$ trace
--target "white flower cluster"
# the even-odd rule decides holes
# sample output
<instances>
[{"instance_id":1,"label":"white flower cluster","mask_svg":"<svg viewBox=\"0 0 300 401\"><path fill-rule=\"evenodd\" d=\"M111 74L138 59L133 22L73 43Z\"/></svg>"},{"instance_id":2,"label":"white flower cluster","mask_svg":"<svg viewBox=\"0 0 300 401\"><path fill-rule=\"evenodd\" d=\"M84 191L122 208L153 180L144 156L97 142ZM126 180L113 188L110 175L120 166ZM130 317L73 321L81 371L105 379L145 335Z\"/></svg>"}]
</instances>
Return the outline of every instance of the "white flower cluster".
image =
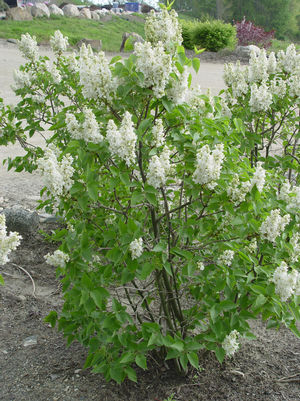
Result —
<instances>
[{"instance_id":1,"label":"white flower cluster","mask_svg":"<svg viewBox=\"0 0 300 401\"><path fill-rule=\"evenodd\" d=\"M287 209L292 212L299 212L300 206L300 186L292 186L288 180L286 180L283 184L281 188L280 192L278 195L278 199L280 200L284 200L287 204Z\"/></svg>"},{"instance_id":2,"label":"white flower cluster","mask_svg":"<svg viewBox=\"0 0 300 401\"><path fill-rule=\"evenodd\" d=\"M164 130L163 123L161 119L157 119L152 129L152 143L155 147L159 147L163 145L164 145L165 141L164 134Z\"/></svg>"},{"instance_id":3,"label":"white flower cluster","mask_svg":"<svg viewBox=\"0 0 300 401\"><path fill-rule=\"evenodd\" d=\"M154 187L158 188L166 184L166 182L172 171L172 167L170 163L170 155L171 151L166 145L160 155L160 156L155 155L151 157L148 168L147 177L148 183Z\"/></svg>"},{"instance_id":4,"label":"white flower cluster","mask_svg":"<svg viewBox=\"0 0 300 401\"><path fill-rule=\"evenodd\" d=\"M257 250L257 241L254 237L254 239L252 239L250 243L245 247L246 251L248 251L250 253L255 254Z\"/></svg>"},{"instance_id":5,"label":"white flower cluster","mask_svg":"<svg viewBox=\"0 0 300 401\"><path fill-rule=\"evenodd\" d=\"M270 64L265 49L261 49L260 51L256 51L252 50L250 54L249 66L248 71L248 82L258 82L267 80L269 75L269 71L272 71L274 74L276 70L276 58L274 61L274 52L270 60Z\"/></svg>"},{"instance_id":6,"label":"white flower cluster","mask_svg":"<svg viewBox=\"0 0 300 401\"><path fill-rule=\"evenodd\" d=\"M176 11L173 8L170 13L164 8L161 13L156 13L152 10L146 20L144 29L145 31L146 40L153 45L159 44L157 42L162 42L164 46L167 51L171 51L175 49L175 45L181 45L182 41L181 28Z\"/></svg>"},{"instance_id":7,"label":"white flower cluster","mask_svg":"<svg viewBox=\"0 0 300 401\"><path fill-rule=\"evenodd\" d=\"M251 187L251 182L249 181L240 182L238 174L235 174L230 184L227 188L227 193L234 203L236 205L244 201L247 194L250 191Z\"/></svg>"},{"instance_id":8,"label":"white flower cluster","mask_svg":"<svg viewBox=\"0 0 300 401\"><path fill-rule=\"evenodd\" d=\"M143 240L141 236L139 239L136 239L130 243L129 247L131 254L132 259L136 259L140 257L142 255L143 251Z\"/></svg>"},{"instance_id":9,"label":"white flower cluster","mask_svg":"<svg viewBox=\"0 0 300 401\"><path fill-rule=\"evenodd\" d=\"M222 346L223 350L224 349L227 356L232 357L239 347L239 344L237 340L239 336L239 332L237 330L233 330L227 335L223 341Z\"/></svg>"},{"instance_id":10,"label":"white flower cluster","mask_svg":"<svg viewBox=\"0 0 300 401\"><path fill-rule=\"evenodd\" d=\"M197 268L201 271L203 271L205 268L204 263L202 261L198 261L197 264Z\"/></svg>"},{"instance_id":11,"label":"white flower cluster","mask_svg":"<svg viewBox=\"0 0 300 401\"><path fill-rule=\"evenodd\" d=\"M264 238L274 243L276 242L276 238L284 231L285 227L290 221L290 216L291 215L287 214L282 217L281 217L279 208L274 210L272 210L270 214L262 224L259 230L263 238Z\"/></svg>"},{"instance_id":12,"label":"white flower cluster","mask_svg":"<svg viewBox=\"0 0 300 401\"><path fill-rule=\"evenodd\" d=\"M255 172L251 180L251 189L255 184L259 192L261 192L262 191L265 184L266 171L265 170L262 166L263 163L261 162L257 162L257 164Z\"/></svg>"},{"instance_id":13,"label":"white flower cluster","mask_svg":"<svg viewBox=\"0 0 300 401\"><path fill-rule=\"evenodd\" d=\"M30 87L32 83L33 76L31 72L28 72L20 70L14 70L14 75L13 73L14 80L15 84L14 82L13 89L15 90L22 89L25 87Z\"/></svg>"},{"instance_id":14,"label":"white flower cluster","mask_svg":"<svg viewBox=\"0 0 300 401\"><path fill-rule=\"evenodd\" d=\"M68 38L63 36L61 32L58 30L56 30L53 36L50 36L50 45L54 53L61 53L67 50L68 44Z\"/></svg>"},{"instance_id":15,"label":"white flower cluster","mask_svg":"<svg viewBox=\"0 0 300 401\"><path fill-rule=\"evenodd\" d=\"M169 99L173 101L176 105L181 104L184 102L187 97L188 93L188 81L189 73L187 69L188 68L185 68L182 74L176 75L176 77L172 77L170 81L171 87L167 89L166 90L166 94Z\"/></svg>"},{"instance_id":16,"label":"white flower cluster","mask_svg":"<svg viewBox=\"0 0 300 401\"><path fill-rule=\"evenodd\" d=\"M231 63L227 64L224 65L224 75L223 77L225 82L227 86L232 88L232 90L234 98L241 96L247 93L248 92L247 73L246 69L240 65L240 62L237 62L235 66Z\"/></svg>"},{"instance_id":17,"label":"white flower cluster","mask_svg":"<svg viewBox=\"0 0 300 401\"><path fill-rule=\"evenodd\" d=\"M217 263L220 265L229 266L227 267L231 266L233 258L234 258L234 251L230 250L225 250L219 257Z\"/></svg>"},{"instance_id":18,"label":"white flower cluster","mask_svg":"<svg viewBox=\"0 0 300 401\"><path fill-rule=\"evenodd\" d=\"M36 93L35 95L32 95L32 101L36 103L41 104L45 103L46 99L46 96L43 94Z\"/></svg>"},{"instance_id":19,"label":"white flower cluster","mask_svg":"<svg viewBox=\"0 0 300 401\"><path fill-rule=\"evenodd\" d=\"M291 76L288 81L289 87L290 87L289 90L290 95L296 98L296 102L300 103L300 70L299 73L291 75Z\"/></svg>"},{"instance_id":20,"label":"white flower cluster","mask_svg":"<svg viewBox=\"0 0 300 401\"><path fill-rule=\"evenodd\" d=\"M171 55L166 53L162 42L160 42L156 45L152 47L149 42L137 43L136 42L134 52L137 57L136 64L136 70L143 73L144 77L144 80L141 87L147 88L151 88L157 98L161 98L165 93L165 88L169 80L169 78L173 68L172 65L172 59Z\"/></svg>"},{"instance_id":21,"label":"white flower cluster","mask_svg":"<svg viewBox=\"0 0 300 401\"><path fill-rule=\"evenodd\" d=\"M273 275L272 280L275 285L275 291L280 297L283 302L287 301L291 297L295 291L298 283L299 274L296 270L292 270L289 274L287 265L283 260L278 268L277 267Z\"/></svg>"},{"instance_id":22,"label":"white flower cluster","mask_svg":"<svg viewBox=\"0 0 300 401\"><path fill-rule=\"evenodd\" d=\"M32 36L28 33L21 35L21 39L18 43L18 47L23 56L28 59L34 62L38 59L39 55L38 48L35 36L31 37Z\"/></svg>"},{"instance_id":23,"label":"white flower cluster","mask_svg":"<svg viewBox=\"0 0 300 401\"><path fill-rule=\"evenodd\" d=\"M59 250L57 250L52 254L48 253L44 258L48 264L55 267L59 267L63 268L65 267L67 262L70 260L69 255Z\"/></svg>"},{"instance_id":24,"label":"white flower cluster","mask_svg":"<svg viewBox=\"0 0 300 401\"><path fill-rule=\"evenodd\" d=\"M278 52L277 56L278 62L279 67L285 72L293 74L295 73L299 73L300 71L300 54L297 54L297 52L294 44L290 44L285 52L282 50Z\"/></svg>"},{"instance_id":25,"label":"white flower cluster","mask_svg":"<svg viewBox=\"0 0 300 401\"><path fill-rule=\"evenodd\" d=\"M84 96L88 99L103 99L109 101L111 98L111 93L116 90L116 80L112 76L108 61L104 52L101 52L94 54L90 44L87 48L84 43L80 49L79 69L80 83L83 86L82 91Z\"/></svg>"},{"instance_id":26,"label":"white flower cluster","mask_svg":"<svg viewBox=\"0 0 300 401\"><path fill-rule=\"evenodd\" d=\"M71 135L75 139L82 139L86 142L99 143L103 141L103 137L100 132L100 128L93 111L87 108L83 108L84 117L84 121L81 123L79 123L74 115L70 113L66 113L66 121L67 129Z\"/></svg>"},{"instance_id":27,"label":"white flower cluster","mask_svg":"<svg viewBox=\"0 0 300 401\"><path fill-rule=\"evenodd\" d=\"M291 254L291 261L293 262L297 262L300 257L300 236L299 231L292 236L292 237L290 241L291 246L292 244L293 250Z\"/></svg>"},{"instance_id":28,"label":"white flower cluster","mask_svg":"<svg viewBox=\"0 0 300 401\"><path fill-rule=\"evenodd\" d=\"M210 149L208 145L205 145L198 151L197 156L196 169L193 175L193 179L196 184L207 184L209 189L213 189L217 185L215 181L219 179L223 161L224 157L224 153L223 152L224 148L224 144L217 144L213 150Z\"/></svg>"},{"instance_id":29,"label":"white flower cluster","mask_svg":"<svg viewBox=\"0 0 300 401\"><path fill-rule=\"evenodd\" d=\"M4 214L0 214L0 265L2 265L6 264L9 260L8 256L11 252L11 251L15 250L20 243L20 240L23 238L16 232L10 232L9 236L8 234L7 236L6 227L6 221L5 216Z\"/></svg>"},{"instance_id":30,"label":"white flower cluster","mask_svg":"<svg viewBox=\"0 0 300 401\"><path fill-rule=\"evenodd\" d=\"M109 120L107 127L107 132L106 137L109 143L109 149L113 156L117 156L124 160L128 166L134 163L136 158L135 149L137 138L134 129L130 113L125 111L124 117L121 123L119 130L113 120Z\"/></svg>"},{"instance_id":31,"label":"white flower cluster","mask_svg":"<svg viewBox=\"0 0 300 401\"><path fill-rule=\"evenodd\" d=\"M251 92L249 104L250 106L250 110L253 112L267 111L272 103L272 94L269 89L265 81L260 85L258 87L256 83L255 83L251 85Z\"/></svg>"},{"instance_id":32,"label":"white flower cluster","mask_svg":"<svg viewBox=\"0 0 300 401\"><path fill-rule=\"evenodd\" d=\"M59 71L56 67L54 63L52 63L48 60L46 60L45 65L45 67L46 71L50 73L52 79L55 84L59 84L60 83L62 79L61 75Z\"/></svg>"},{"instance_id":33,"label":"white flower cluster","mask_svg":"<svg viewBox=\"0 0 300 401\"><path fill-rule=\"evenodd\" d=\"M270 92L274 95L278 96L280 98L284 98L285 94L286 96L287 87L286 83L281 77L277 77L270 81Z\"/></svg>"},{"instance_id":34,"label":"white flower cluster","mask_svg":"<svg viewBox=\"0 0 300 401\"><path fill-rule=\"evenodd\" d=\"M56 198L66 194L69 190L73 183L72 176L74 172L74 168L72 166L73 159L70 155L64 156L60 162L57 157L58 155L56 150L49 147L45 151L44 157L38 160L38 168L41 174L45 179L45 184L48 189L52 195Z\"/></svg>"}]
</instances>

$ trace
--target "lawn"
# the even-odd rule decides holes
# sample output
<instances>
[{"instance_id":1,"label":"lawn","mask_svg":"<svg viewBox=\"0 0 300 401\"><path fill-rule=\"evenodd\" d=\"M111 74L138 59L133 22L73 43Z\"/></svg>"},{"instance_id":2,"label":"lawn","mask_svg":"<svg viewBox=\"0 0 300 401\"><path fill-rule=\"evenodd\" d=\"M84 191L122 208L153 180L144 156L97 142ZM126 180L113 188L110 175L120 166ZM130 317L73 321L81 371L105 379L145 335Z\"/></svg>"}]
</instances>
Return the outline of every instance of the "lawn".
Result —
<instances>
[{"instance_id":1,"label":"lawn","mask_svg":"<svg viewBox=\"0 0 300 401\"><path fill-rule=\"evenodd\" d=\"M123 32L135 32L144 37L144 22L142 17L139 22L137 17L134 21L128 20L124 17L113 16L111 20L104 22L85 19L62 17L53 17L49 19L43 18L37 18L31 21L22 21L0 20L0 38L9 38L20 39L21 34L28 32L32 35L36 36L38 43L48 41L50 36L58 29L66 36L68 36L70 45L74 45L80 40L84 38L89 39L102 39L103 51L119 51L122 39Z\"/></svg>"}]
</instances>

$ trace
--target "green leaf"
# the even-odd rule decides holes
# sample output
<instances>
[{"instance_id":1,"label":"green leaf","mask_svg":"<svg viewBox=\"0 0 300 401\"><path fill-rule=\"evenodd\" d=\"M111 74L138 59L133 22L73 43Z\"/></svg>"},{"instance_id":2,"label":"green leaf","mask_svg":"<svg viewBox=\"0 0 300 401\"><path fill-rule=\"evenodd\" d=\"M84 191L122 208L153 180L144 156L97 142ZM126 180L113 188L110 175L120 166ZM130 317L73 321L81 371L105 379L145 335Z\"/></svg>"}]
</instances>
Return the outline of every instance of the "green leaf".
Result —
<instances>
[{"instance_id":1,"label":"green leaf","mask_svg":"<svg viewBox=\"0 0 300 401\"><path fill-rule=\"evenodd\" d=\"M194 58L192 59L192 63L193 69L194 69L196 73L198 73L200 66L200 59L198 58Z\"/></svg>"},{"instance_id":2,"label":"green leaf","mask_svg":"<svg viewBox=\"0 0 300 401\"><path fill-rule=\"evenodd\" d=\"M115 366L111 368L110 367L109 373L110 377L119 384L124 380L125 376L124 372L121 366Z\"/></svg>"},{"instance_id":3,"label":"green leaf","mask_svg":"<svg viewBox=\"0 0 300 401\"><path fill-rule=\"evenodd\" d=\"M222 347L218 347L215 351L216 356L220 364L222 364L223 361L225 356L225 351Z\"/></svg>"},{"instance_id":4,"label":"green leaf","mask_svg":"<svg viewBox=\"0 0 300 401\"><path fill-rule=\"evenodd\" d=\"M145 356L141 354L138 354L135 359L136 364L140 367L145 370L147 369L147 361Z\"/></svg>"},{"instance_id":5,"label":"green leaf","mask_svg":"<svg viewBox=\"0 0 300 401\"><path fill-rule=\"evenodd\" d=\"M55 327L58 316L56 311L52 311L45 317L44 321L48 323L50 323L50 324L52 328Z\"/></svg>"},{"instance_id":6,"label":"green leaf","mask_svg":"<svg viewBox=\"0 0 300 401\"><path fill-rule=\"evenodd\" d=\"M125 368L125 371L129 379L130 380L136 383L137 383L137 378L136 371L131 367L129 366Z\"/></svg>"},{"instance_id":7,"label":"green leaf","mask_svg":"<svg viewBox=\"0 0 300 401\"><path fill-rule=\"evenodd\" d=\"M267 299L264 295L260 294L256 299L253 305L253 309L257 309L259 308L266 303Z\"/></svg>"},{"instance_id":8,"label":"green leaf","mask_svg":"<svg viewBox=\"0 0 300 401\"><path fill-rule=\"evenodd\" d=\"M0 285L4 285L4 280L2 276L1 275L0 273Z\"/></svg>"},{"instance_id":9,"label":"green leaf","mask_svg":"<svg viewBox=\"0 0 300 401\"><path fill-rule=\"evenodd\" d=\"M197 353L193 352L191 352L187 354L188 359L191 365L196 369L200 368L199 367L199 361Z\"/></svg>"},{"instance_id":10,"label":"green leaf","mask_svg":"<svg viewBox=\"0 0 300 401\"><path fill-rule=\"evenodd\" d=\"M120 364L125 364L133 362L134 358L134 356L132 352L130 351L124 353L119 361Z\"/></svg>"},{"instance_id":11,"label":"green leaf","mask_svg":"<svg viewBox=\"0 0 300 401\"><path fill-rule=\"evenodd\" d=\"M103 302L105 299L105 298L109 297L110 294L106 289L102 287L98 287L90 293L90 294L96 305L98 307L101 309L103 308Z\"/></svg>"}]
</instances>

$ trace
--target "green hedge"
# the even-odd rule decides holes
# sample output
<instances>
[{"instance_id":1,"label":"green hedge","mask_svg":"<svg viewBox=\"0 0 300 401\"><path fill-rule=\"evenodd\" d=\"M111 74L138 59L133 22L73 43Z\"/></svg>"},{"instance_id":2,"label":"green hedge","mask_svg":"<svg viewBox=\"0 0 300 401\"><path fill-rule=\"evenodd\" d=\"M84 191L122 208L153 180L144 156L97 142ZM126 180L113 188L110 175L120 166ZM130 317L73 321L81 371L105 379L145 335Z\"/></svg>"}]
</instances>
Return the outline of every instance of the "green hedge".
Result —
<instances>
[{"instance_id":1,"label":"green hedge","mask_svg":"<svg viewBox=\"0 0 300 401\"><path fill-rule=\"evenodd\" d=\"M183 42L183 46L188 49L193 49L195 44L198 47L205 48L206 50L216 52L222 49L227 48L234 48L236 44L236 28L230 24L226 24L219 20L215 20L211 21L200 22L196 21L181 21L182 28Z\"/></svg>"}]
</instances>

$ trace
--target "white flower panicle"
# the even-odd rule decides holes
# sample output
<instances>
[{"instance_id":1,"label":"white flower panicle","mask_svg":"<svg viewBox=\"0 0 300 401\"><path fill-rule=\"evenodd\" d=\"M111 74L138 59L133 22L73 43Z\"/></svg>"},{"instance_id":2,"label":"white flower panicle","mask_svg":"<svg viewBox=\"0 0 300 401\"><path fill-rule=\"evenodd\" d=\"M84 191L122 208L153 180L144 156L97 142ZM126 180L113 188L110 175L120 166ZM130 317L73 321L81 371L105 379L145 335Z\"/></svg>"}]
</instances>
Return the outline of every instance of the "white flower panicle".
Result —
<instances>
[{"instance_id":1,"label":"white flower panicle","mask_svg":"<svg viewBox=\"0 0 300 401\"><path fill-rule=\"evenodd\" d=\"M26 87L30 87L31 86L33 77L31 72L28 72L20 70L14 70L14 74L13 75L14 79L14 83L13 88L15 90L22 89Z\"/></svg>"},{"instance_id":2,"label":"white flower panicle","mask_svg":"<svg viewBox=\"0 0 300 401\"><path fill-rule=\"evenodd\" d=\"M294 97L296 97L296 102L300 103L300 71L296 74L291 75L291 76L288 81L289 87L289 94Z\"/></svg>"},{"instance_id":3,"label":"white flower panicle","mask_svg":"<svg viewBox=\"0 0 300 401\"><path fill-rule=\"evenodd\" d=\"M70 259L69 255L59 250L57 250L52 254L48 253L44 258L48 264L55 267L59 267L63 268L67 265L66 264Z\"/></svg>"},{"instance_id":4,"label":"white flower panicle","mask_svg":"<svg viewBox=\"0 0 300 401\"><path fill-rule=\"evenodd\" d=\"M277 77L270 81L270 92L274 95L278 96L280 98L284 98L286 94L287 88L286 82L281 78L279 77Z\"/></svg>"},{"instance_id":5,"label":"white flower panicle","mask_svg":"<svg viewBox=\"0 0 300 401\"><path fill-rule=\"evenodd\" d=\"M227 64L224 65L224 75L223 77L225 82L227 86L232 88L233 96L235 97L239 97L247 93L248 92L247 73L248 75L247 69L246 69L240 65L240 62L237 62L235 66L231 63Z\"/></svg>"},{"instance_id":6,"label":"white flower panicle","mask_svg":"<svg viewBox=\"0 0 300 401\"><path fill-rule=\"evenodd\" d=\"M6 230L6 221L5 216L4 214L0 214L0 265L3 265L10 261L8 257L11 252L11 251L16 250L17 246L19 246L20 242L22 238L17 232L10 232L8 236Z\"/></svg>"},{"instance_id":7,"label":"white flower panicle","mask_svg":"<svg viewBox=\"0 0 300 401\"><path fill-rule=\"evenodd\" d=\"M38 45L37 47L36 37L32 36L28 33L21 35L21 39L18 43L18 47L23 56L31 61L35 62L39 58Z\"/></svg>"},{"instance_id":8,"label":"white flower panicle","mask_svg":"<svg viewBox=\"0 0 300 401\"><path fill-rule=\"evenodd\" d=\"M278 52L277 57L278 64L280 68L281 69L285 72L294 74L295 73L300 72L300 54L297 54L297 52L294 44L290 44L292 45L289 45L285 52L282 50Z\"/></svg>"},{"instance_id":9,"label":"white flower panicle","mask_svg":"<svg viewBox=\"0 0 300 401\"><path fill-rule=\"evenodd\" d=\"M287 204L287 208L290 212L294 212L298 213L300 208L300 186L292 186L288 180L286 180L283 184L281 188L280 192L278 195L278 199L280 200L284 200Z\"/></svg>"},{"instance_id":10,"label":"white flower panicle","mask_svg":"<svg viewBox=\"0 0 300 401\"><path fill-rule=\"evenodd\" d=\"M166 53L163 46L162 42L158 42L158 44L152 47L150 42L145 42L143 43L136 43L135 46L134 52L137 57L136 64L136 70L144 75L144 80L142 84L142 88L151 88L157 98L161 98L165 93L165 88L169 80L170 75L173 69L172 64L172 59L171 55Z\"/></svg>"},{"instance_id":11,"label":"white flower panicle","mask_svg":"<svg viewBox=\"0 0 300 401\"><path fill-rule=\"evenodd\" d=\"M276 242L277 237L284 231L286 225L289 224L290 220L290 216L289 214L283 215L285 216L281 217L279 208L274 210L272 210L270 214L262 224L259 231L263 238L267 239L275 244Z\"/></svg>"},{"instance_id":12,"label":"white flower panicle","mask_svg":"<svg viewBox=\"0 0 300 401\"><path fill-rule=\"evenodd\" d=\"M170 81L171 87L167 89L166 88L166 93L167 97L171 100L177 105L181 104L186 100L188 93L188 81L189 73L187 69L185 68L182 74L178 74L180 76L172 77Z\"/></svg>"},{"instance_id":13,"label":"white flower panicle","mask_svg":"<svg viewBox=\"0 0 300 401\"><path fill-rule=\"evenodd\" d=\"M173 8L170 13L164 8L161 13L156 13L152 10L146 20L144 29L145 31L146 41L150 42L153 45L157 45L161 41L167 51L172 51L176 49L175 45L181 45L182 42L181 27L178 20L176 11Z\"/></svg>"},{"instance_id":14,"label":"white flower panicle","mask_svg":"<svg viewBox=\"0 0 300 401\"><path fill-rule=\"evenodd\" d=\"M61 53L67 50L68 44L69 46L68 39L68 38L63 36L61 32L58 30L56 30L53 36L50 36L50 45L54 53Z\"/></svg>"},{"instance_id":15,"label":"white flower panicle","mask_svg":"<svg viewBox=\"0 0 300 401\"><path fill-rule=\"evenodd\" d=\"M219 257L217 263L220 265L229 266L227 267L231 266L233 258L234 258L234 251L230 250L225 250Z\"/></svg>"},{"instance_id":16,"label":"white flower panicle","mask_svg":"<svg viewBox=\"0 0 300 401\"><path fill-rule=\"evenodd\" d=\"M141 236L139 239L136 239L130 243L129 247L131 254L132 259L136 259L140 257L142 255L143 251L143 240Z\"/></svg>"},{"instance_id":17,"label":"white flower panicle","mask_svg":"<svg viewBox=\"0 0 300 401\"><path fill-rule=\"evenodd\" d=\"M163 123L161 119L157 119L152 129L152 143L155 147L159 147L164 145L165 141L164 134L164 130Z\"/></svg>"},{"instance_id":18,"label":"white flower panicle","mask_svg":"<svg viewBox=\"0 0 300 401\"><path fill-rule=\"evenodd\" d=\"M238 174L235 174L230 184L227 189L227 193L234 203L236 205L244 201L247 194L250 191L251 187L251 182L249 181L240 182Z\"/></svg>"},{"instance_id":19,"label":"white flower panicle","mask_svg":"<svg viewBox=\"0 0 300 401\"><path fill-rule=\"evenodd\" d=\"M115 92L116 88L116 80L112 76L108 60L106 57L104 52L100 52L95 55L89 44L87 48L83 43L80 52L79 67L80 83L83 86L82 91L83 95L88 99L96 99L110 101L112 92Z\"/></svg>"},{"instance_id":20,"label":"white flower panicle","mask_svg":"<svg viewBox=\"0 0 300 401\"><path fill-rule=\"evenodd\" d=\"M223 350L224 349L227 356L232 357L238 349L239 348L239 344L237 340L239 336L239 332L237 330L233 330L227 335L223 341L222 346Z\"/></svg>"},{"instance_id":21,"label":"white flower panicle","mask_svg":"<svg viewBox=\"0 0 300 401\"><path fill-rule=\"evenodd\" d=\"M217 144L213 150L210 149L208 145L205 145L198 151L197 156L196 169L193 175L193 179L196 184L207 184L209 189L213 189L217 185L215 181L219 179L224 158L224 154L223 152L224 148L224 144Z\"/></svg>"},{"instance_id":22,"label":"white flower panicle","mask_svg":"<svg viewBox=\"0 0 300 401\"><path fill-rule=\"evenodd\" d=\"M295 270L292 270L289 274L287 265L283 260L278 268L277 266L272 278L272 282L274 282L275 286L275 291L279 296L283 302L287 301L291 297L295 291L297 283L299 276L298 278L299 273Z\"/></svg>"},{"instance_id":23,"label":"white flower panicle","mask_svg":"<svg viewBox=\"0 0 300 401\"><path fill-rule=\"evenodd\" d=\"M46 96L43 94L36 93L35 95L32 95L32 99L35 103L42 104L46 102Z\"/></svg>"},{"instance_id":24,"label":"white flower panicle","mask_svg":"<svg viewBox=\"0 0 300 401\"><path fill-rule=\"evenodd\" d=\"M268 58L265 49L263 49L258 52L252 50L250 55L248 73L248 79L250 83L264 81L268 79L268 66L269 68Z\"/></svg>"},{"instance_id":25,"label":"white flower panicle","mask_svg":"<svg viewBox=\"0 0 300 401\"><path fill-rule=\"evenodd\" d=\"M255 83L251 85L251 93L249 103L251 112L256 112L267 111L272 103L272 94L267 85L266 82L264 82L259 86Z\"/></svg>"},{"instance_id":26,"label":"white flower panicle","mask_svg":"<svg viewBox=\"0 0 300 401\"><path fill-rule=\"evenodd\" d=\"M73 184L72 176L74 172L74 168L72 166L73 158L69 155L64 156L60 162L56 156L57 150L49 147L45 151L44 157L38 160L38 168L42 176L44 177L46 186L52 195L56 198L67 194Z\"/></svg>"},{"instance_id":27,"label":"white flower panicle","mask_svg":"<svg viewBox=\"0 0 300 401\"><path fill-rule=\"evenodd\" d=\"M100 128L93 111L87 108L83 108L84 117L84 121L80 124L74 115L70 113L66 113L66 122L67 128L73 139L82 139L86 142L99 143L103 141L103 137L100 132Z\"/></svg>"},{"instance_id":28,"label":"white flower panicle","mask_svg":"<svg viewBox=\"0 0 300 401\"><path fill-rule=\"evenodd\" d=\"M165 146L160 156L155 155L150 159L148 168L147 177L148 183L154 187L158 188L166 184L166 182L172 171L172 167L170 163L170 156L171 150L166 146Z\"/></svg>"},{"instance_id":29,"label":"white flower panicle","mask_svg":"<svg viewBox=\"0 0 300 401\"><path fill-rule=\"evenodd\" d=\"M293 249L291 253L291 262L296 262L299 260L300 256L300 236L299 232L295 232L291 238L290 243Z\"/></svg>"},{"instance_id":30,"label":"white flower panicle","mask_svg":"<svg viewBox=\"0 0 300 401\"><path fill-rule=\"evenodd\" d=\"M113 156L117 156L124 160L128 166L134 164L136 157L135 149L136 145L137 137L135 133L131 116L130 112L125 112L124 117L121 124L119 131L113 120L109 120L107 127L106 137L109 143L109 149Z\"/></svg>"},{"instance_id":31,"label":"white flower panicle","mask_svg":"<svg viewBox=\"0 0 300 401\"><path fill-rule=\"evenodd\" d=\"M259 192L262 192L263 188L265 184L266 171L265 170L262 166L263 163L262 162L258 162L253 176L251 180L251 189L255 184Z\"/></svg>"},{"instance_id":32,"label":"white flower panicle","mask_svg":"<svg viewBox=\"0 0 300 401\"><path fill-rule=\"evenodd\" d=\"M46 72L47 70L51 75L52 79L55 84L59 84L60 83L62 79L61 75L59 71L56 67L55 64L51 63L47 60L45 63Z\"/></svg>"}]
</instances>

